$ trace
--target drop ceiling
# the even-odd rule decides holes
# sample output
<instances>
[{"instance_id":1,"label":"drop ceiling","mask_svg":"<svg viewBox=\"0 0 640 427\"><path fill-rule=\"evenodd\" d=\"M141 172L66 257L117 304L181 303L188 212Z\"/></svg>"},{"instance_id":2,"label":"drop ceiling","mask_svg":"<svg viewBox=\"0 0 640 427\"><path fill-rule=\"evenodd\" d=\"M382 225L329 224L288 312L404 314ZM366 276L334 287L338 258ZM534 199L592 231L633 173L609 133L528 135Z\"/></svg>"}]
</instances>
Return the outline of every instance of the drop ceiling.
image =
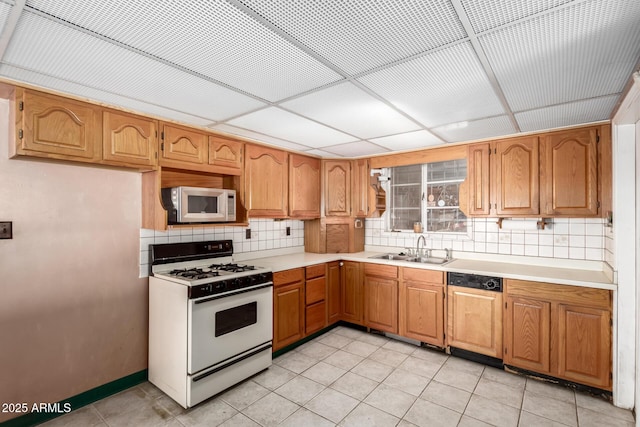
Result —
<instances>
[{"instance_id":1,"label":"drop ceiling","mask_svg":"<svg viewBox=\"0 0 640 427\"><path fill-rule=\"evenodd\" d=\"M383 0L299 0L198 0L175 2L148 0L0 0L0 78L22 82L194 125L202 126L277 146L324 157L357 157L609 120L633 72L640 68L640 0L435 0L425 1Z\"/></svg>"}]
</instances>

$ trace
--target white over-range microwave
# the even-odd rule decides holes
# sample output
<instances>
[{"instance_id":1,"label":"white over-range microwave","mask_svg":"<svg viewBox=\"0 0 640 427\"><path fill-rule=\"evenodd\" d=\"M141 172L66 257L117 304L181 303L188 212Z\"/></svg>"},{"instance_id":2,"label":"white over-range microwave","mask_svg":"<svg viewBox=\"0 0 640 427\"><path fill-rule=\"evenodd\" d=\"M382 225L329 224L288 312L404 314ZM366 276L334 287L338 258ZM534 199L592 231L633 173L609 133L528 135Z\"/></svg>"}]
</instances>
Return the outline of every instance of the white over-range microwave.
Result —
<instances>
[{"instance_id":1,"label":"white over-range microwave","mask_svg":"<svg viewBox=\"0 0 640 427\"><path fill-rule=\"evenodd\" d=\"M168 224L194 223L231 222L236 221L236 191L227 189L217 189L209 188L180 186L182 187L162 188L162 198L165 209L168 211Z\"/></svg>"}]
</instances>

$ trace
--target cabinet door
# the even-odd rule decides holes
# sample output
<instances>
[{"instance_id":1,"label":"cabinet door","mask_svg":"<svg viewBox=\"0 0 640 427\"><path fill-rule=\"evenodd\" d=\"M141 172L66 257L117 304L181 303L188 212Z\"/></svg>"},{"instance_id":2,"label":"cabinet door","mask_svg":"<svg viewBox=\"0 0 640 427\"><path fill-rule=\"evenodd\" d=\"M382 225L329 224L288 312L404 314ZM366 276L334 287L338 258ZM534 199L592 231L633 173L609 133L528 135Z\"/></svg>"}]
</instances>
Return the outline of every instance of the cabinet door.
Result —
<instances>
[{"instance_id":1,"label":"cabinet door","mask_svg":"<svg viewBox=\"0 0 640 427\"><path fill-rule=\"evenodd\" d=\"M562 304L558 305L558 337L559 343L558 376L565 379L600 388L610 389L611 349L611 315L609 310Z\"/></svg>"},{"instance_id":2,"label":"cabinet door","mask_svg":"<svg viewBox=\"0 0 640 427\"><path fill-rule=\"evenodd\" d=\"M346 160L324 160L325 198L325 216L351 216L351 166L350 161Z\"/></svg>"},{"instance_id":3,"label":"cabinet door","mask_svg":"<svg viewBox=\"0 0 640 427\"><path fill-rule=\"evenodd\" d=\"M18 140L19 144L17 148L18 154L23 154L79 161L93 161L101 159L101 109L93 105L56 96L18 88L16 100L22 113L22 121L19 125L23 132L22 139Z\"/></svg>"},{"instance_id":4,"label":"cabinet door","mask_svg":"<svg viewBox=\"0 0 640 427\"><path fill-rule=\"evenodd\" d=\"M508 296L505 313L504 338L505 342L504 360L506 364L537 372L550 374L550 355L551 303L532 299Z\"/></svg>"},{"instance_id":5,"label":"cabinet door","mask_svg":"<svg viewBox=\"0 0 640 427\"><path fill-rule=\"evenodd\" d=\"M137 116L119 112L106 110L103 114L103 160L119 164L129 164L139 166L155 166L158 161L157 121Z\"/></svg>"},{"instance_id":6,"label":"cabinet door","mask_svg":"<svg viewBox=\"0 0 640 427\"><path fill-rule=\"evenodd\" d=\"M352 208L353 216L358 217L367 217L369 210L368 199L369 177L369 168L367 159L357 159L352 161L352 184L351 188L352 196Z\"/></svg>"},{"instance_id":7,"label":"cabinet door","mask_svg":"<svg viewBox=\"0 0 640 427\"><path fill-rule=\"evenodd\" d=\"M539 175L538 142L537 137L527 137L496 142L493 158L495 164L496 176L495 184L496 192L495 201L497 206L495 211L499 215L516 215L539 214Z\"/></svg>"},{"instance_id":8,"label":"cabinet door","mask_svg":"<svg viewBox=\"0 0 640 427\"><path fill-rule=\"evenodd\" d=\"M541 210L543 215L565 215L596 216L598 212L597 169L597 136L596 129L584 129L546 135L542 140L540 146L540 160Z\"/></svg>"},{"instance_id":9,"label":"cabinet door","mask_svg":"<svg viewBox=\"0 0 640 427\"><path fill-rule=\"evenodd\" d=\"M319 330L323 328L327 325L326 316L326 301L321 301L311 305L306 306L305 313L305 334L308 335Z\"/></svg>"},{"instance_id":10,"label":"cabinet door","mask_svg":"<svg viewBox=\"0 0 640 427\"><path fill-rule=\"evenodd\" d=\"M340 320L341 306L341 287L340 266L340 262L336 261L334 262L328 263L327 272L327 318L328 324L332 324Z\"/></svg>"},{"instance_id":11,"label":"cabinet door","mask_svg":"<svg viewBox=\"0 0 640 427\"><path fill-rule=\"evenodd\" d=\"M359 262L344 261L341 270L341 316L344 321L363 325L363 280L361 266Z\"/></svg>"},{"instance_id":12,"label":"cabinet door","mask_svg":"<svg viewBox=\"0 0 640 427\"><path fill-rule=\"evenodd\" d=\"M311 219L320 217L320 195L321 163L319 159L295 154L289 154L289 215L293 218L298 218Z\"/></svg>"},{"instance_id":13,"label":"cabinet door","mask_svg":"<svg viewBox=\"0 0 640 427\"><path fill-rule=\"evenodd\" d=\"M489 143L469 145L467 162L468 168L467 179L468 185L467 189L468 193L468 215L489 215L490 211L490 160L490 152L491 148Z\"/></svg>"},{"instance_id":14,"label":"cabinet door","mask_svg":"<svg viewBox=\"0 0 640 427\"><path fill-rule=\"evenodd\" d=\"M274 288L274 329L273 346L274 350L279 349L295 342L303 338L304 334L304 291L303 282L299 281L292 284Z\"/></svg>"},{"instance_id":15,"label":"cabinet door","mask_svg":"<svg viewBox=\"0 0 640 427\"><path fill-rule=\"evenodd\" d=\"M451 346L502 359L502 293L452 286L448 286L448 325L447 342Z\"/></svg>"},{"instance_id":16,"label":"cabinet door","mask_svg":"<svg viewBox=\"0 0 640 427\"><path fill-rule=\"evenodd\" d=\"M208 136L205 134L186 127L162 123L162 137L160 165L184 169L205 170L210 169L208 166Z\"/></svg>"},{"instance_id":17,"label":"cabinet door","mask_svg":"<svg viewBox=\"0 0 640 427\"><path fill-rule=\"evenodd\" d=\"M400 287L399 306L399 334L403 336L438 346L443 348L444 344L444 286L440 285L418 282L403 282Z\"/></svg>"},{"instance_id":18,"label":"cabinet door","mask_svg":"<svg viewBox=\"0 0 640 427\"><path fill-rule=\"evenodd\" d=\"M208 139L208 164L215 166L216 172L229 175L240 175L242 170L242 159L244 147L244 143L219 136L210 135Z\"/></svg>"},{"instance_id":19,"label":"cabinet door","mask_svg":"<svg viewBox=\"0 0 640 427\"><path fill-rule=\"evenodd\" d=\"M286 152L259 146L247 144L245 148L245 188L244 201L250 217L285 218L288 214L288 157Z\"/></svg>"},{"instance_id":20,"label":"cabinet door","mask_svg":"<svg viewBox=\"0 0 640 427\"><path fill-rule=\"evenodd\" d=\"M365 325L372 328L393 333L398 333L398 281L390 279L372 276L365 276L364 291Z\"/></svg>"}]
</instances>

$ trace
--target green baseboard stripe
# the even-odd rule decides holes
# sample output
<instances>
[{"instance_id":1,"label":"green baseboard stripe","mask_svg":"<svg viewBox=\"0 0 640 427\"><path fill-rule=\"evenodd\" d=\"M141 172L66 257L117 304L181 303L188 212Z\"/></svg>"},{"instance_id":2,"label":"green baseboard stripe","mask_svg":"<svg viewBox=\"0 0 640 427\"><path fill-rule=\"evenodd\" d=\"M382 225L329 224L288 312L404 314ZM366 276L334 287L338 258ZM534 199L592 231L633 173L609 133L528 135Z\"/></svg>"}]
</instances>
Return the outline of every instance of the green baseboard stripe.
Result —
<instances>
[{"instance_id":1,"label":"green baseboard stripe","mask_svg":"<svg viewBox=\"0 0 640 427\"><path fill-rule=\"evenodd\" d=\"M59 402L58 408L63 408L65 404L69 404L72 411L80 408L144 382L148 379L148 372L146 369L92 389ZM64 415L64 413L33 412L16 418L11 419L0 424L1 427L28 427L37 425L43 423L59 416Z\"/></svg>"}]
</instances>

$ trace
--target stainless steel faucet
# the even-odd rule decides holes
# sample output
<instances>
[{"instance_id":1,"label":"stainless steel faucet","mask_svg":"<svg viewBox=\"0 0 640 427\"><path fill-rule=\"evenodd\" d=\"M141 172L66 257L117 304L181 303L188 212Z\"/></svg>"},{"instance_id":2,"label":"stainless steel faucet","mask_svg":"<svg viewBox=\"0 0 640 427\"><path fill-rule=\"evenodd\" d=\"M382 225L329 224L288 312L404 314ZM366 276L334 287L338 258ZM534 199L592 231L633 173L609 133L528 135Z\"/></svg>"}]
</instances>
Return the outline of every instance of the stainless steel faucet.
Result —
<instances>
[{"instance_id":1,"label":"stainless steel faucet","mask_svg":"<svg viewBox=\"0 0 640 427\"><path fill-rule=\"evenodd\" d=\"M416 256L418 256L419 257L424 255L424 248L421 252L420 248L420 244L421 240L423 242L423 246L426 246L426 240L424 236L425 235L420 235L417 241L416 248Z\"/></svg>"},{"instance_id":2,"label":"stainless steel faucet","mask_svg":"<svg viewBox=\"0 0 640 427\"><path fill-rule=\"evenodd\" d=\"M446 248L444 249L446 254L445 259L447 260L451 260L452 258L452 249L448 249Z\"/></svg>"}]
</instances>

